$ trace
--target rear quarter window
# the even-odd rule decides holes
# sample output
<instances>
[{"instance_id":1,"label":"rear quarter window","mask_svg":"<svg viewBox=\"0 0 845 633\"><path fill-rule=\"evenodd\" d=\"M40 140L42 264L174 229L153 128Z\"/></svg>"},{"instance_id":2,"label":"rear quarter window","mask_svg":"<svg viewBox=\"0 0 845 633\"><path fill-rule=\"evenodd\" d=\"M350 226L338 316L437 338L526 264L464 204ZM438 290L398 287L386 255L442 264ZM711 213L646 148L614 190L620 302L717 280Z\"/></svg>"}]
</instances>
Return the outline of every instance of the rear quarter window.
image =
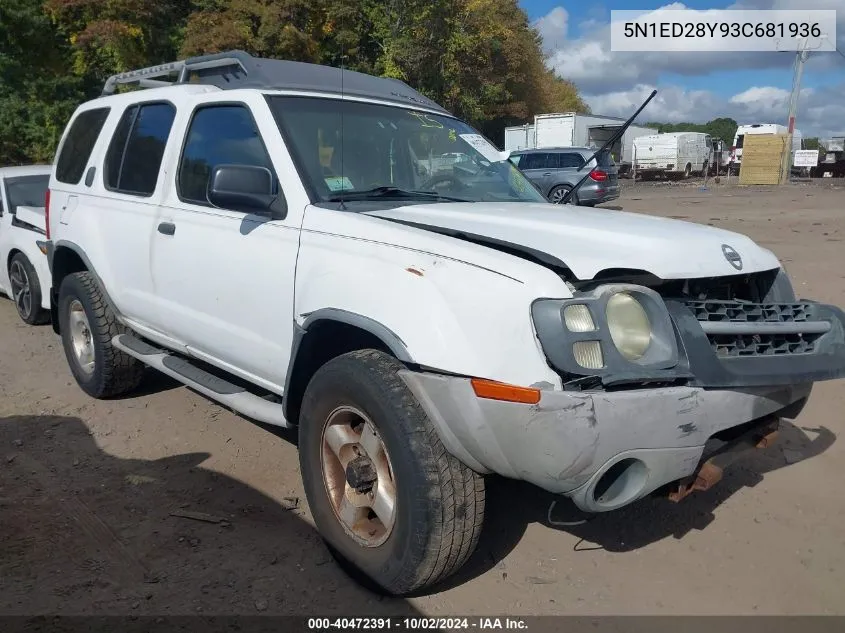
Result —
<instances>
[{"instance_id":1,"label":"rear quarter window","mask_svg":"<svg viewBox=\"0 0 845 633\"><path fill-rule=\"evenodd\" d=\"M68 184L78 184L82 177L84 171L99 135L108 116L110 108L97 108L80 113L73 122L67 134L57 161L56 170L56 180Z\"/></svg>"},{"instance_id":2,"label":"rear quarter window","mask_svg":"<svg viewBox=\"0 0 845 633\"><path fill-rule=\"evenodd\" d=\"M612 167L616 165L609 151L604 151L599 154L596 158L597 164L600 167Z\"/></svg>"}]
</instances>

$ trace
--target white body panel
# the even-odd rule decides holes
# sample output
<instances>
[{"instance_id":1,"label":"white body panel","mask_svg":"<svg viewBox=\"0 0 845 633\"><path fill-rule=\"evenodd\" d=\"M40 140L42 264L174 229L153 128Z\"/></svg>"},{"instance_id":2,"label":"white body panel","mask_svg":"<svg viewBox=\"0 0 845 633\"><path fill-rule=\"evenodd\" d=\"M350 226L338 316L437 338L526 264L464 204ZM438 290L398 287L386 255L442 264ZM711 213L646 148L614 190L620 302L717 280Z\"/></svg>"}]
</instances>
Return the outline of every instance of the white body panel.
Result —
<instances>
[{"instance_id":1,"label":"white body panel","mask_svg":"<svg viewBox=\"0 0 845 633\"><path fill-rule=\"evenodd\" d=\"M504 137L504 151L515 151L523 149L529 149L534 148L536 144L535 139L535 129L533 125L525 125L521 126L516 126L505 128Z\"/></svg>"},{"instance_id":2,"label":"white body panel","mask_svg":"<svg viewBox=\"0 0 845 633\"><path fill-rule=\"evenodd\" d=\"M563 214L556 207L542 204L520 205L503 203L486 205L451 203L433 205L415 205L372 214L427 225L453 229L525 246L558 258L580 279L591 279L602 270L623 268L647 271L663 279L712 277L735 274L736 270L722 255L722 245L727 244L736 250L743 259L743 271L748 273L779 268L779 262L771 252L758 246L746 236L713 227L653 216L602 209L571 206Z\"/></svg>"},{"instance_id":3,"label":"white body panel","mask_svg":"<svg viewBox=\"0 0 845 633\"><path fill-rule=\"evenodd\" d=\"M535 148L570 147L580 145L575 139L575 128L577 115L573 113L565 114L545 114L535 116L534 128L535 132Z\"/></svg>"},{"instance_id":4,"label":"white body panel","mask_svg":"<svg viewBox=\"0 0 845 633\"><path fill-rule=\"evenodd\" d=\"M534 148L573 147L599 147L615 133L625 121L621 119L596 115L569 113L536 115L534 124L535 136ZM655 129L631 125L625 132L622 138L611 148L616 164L631 164L633 160L633 141L639 136L658 133Z\"/></svg>"},{"instance_id":5,"label":"white body panel","mask_svg":"<svg viewBox=\"0 0 845 633\"><path fill-rule=\"evenodd\" d=\"M18 176L49 175L51 166L31 166L33 167L0 168L0 207L4 211L0 217L0 280L0 290L8 296L11 290L9 275L9 263L15 253L20 252L26 256L36 272L41 293L41 307L47 310L50 306L50 274L47 258L36 243L45 239L43 234L30 228L13 225L14 216L10 213L9 205L6 196L5 178ZM44 230L45 220L43 207L22 207L17 208L18 220Z\"/></svg>"},{"instance_id":6,"label":"white body panel","mask_svg":"<svg viewBox=\"0 0 845 633\"><path fill-rule=\"evenodd\" d=\"M634 139L636 169L639 171L648 170L675 174L684 172L689 164L690 172L700 172L705 164L710 162L711 147L710 138L708 134L693 132L681 132L642 136Z\"/></svg>"},{"instance_id":7,"label":"white body panel","mask_svg":"<svg viewBox=\"0 0 845 633\"><path fill-rule=\"evenodd\" d=\"M740 136L753 135L775 135L788 134L788 127L778 124L754 124L752 125L744 125L738 126L732 145L731 158L732 162L741 164L743 149L742 147L737 147ZM800 130L793 129L792 153L803 148L803 137Z\"/></svg>"}]
</instances>

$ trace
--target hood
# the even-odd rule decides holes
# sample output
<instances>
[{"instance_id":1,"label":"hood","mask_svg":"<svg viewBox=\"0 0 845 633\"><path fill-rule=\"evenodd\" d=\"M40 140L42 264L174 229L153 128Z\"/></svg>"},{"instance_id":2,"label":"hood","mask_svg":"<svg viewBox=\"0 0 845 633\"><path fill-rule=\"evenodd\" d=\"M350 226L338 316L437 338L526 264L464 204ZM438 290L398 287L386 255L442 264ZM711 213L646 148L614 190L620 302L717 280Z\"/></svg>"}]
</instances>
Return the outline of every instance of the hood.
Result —
<instances>
[{"instance_id":1,"label":"hood","mask_svg":"<svg viewBox=\"0 0 845 633\"><path fill-rule=\"evenodd\" d=\"M611 269L628 269L643 270L663 279L714 277L757 272L781 267L778 259L769 251L760 247L744 235L704 225L641 214L567 205L477 202L461 203L416 204L392 209L366 212L367 215L409 223L433 230L441 229L465 233L475 241L485 238L541 253L559 261L581 280L593 279L600 271ZM728 257L741 266L737 269Z\"/></svg>"}]
</instances>

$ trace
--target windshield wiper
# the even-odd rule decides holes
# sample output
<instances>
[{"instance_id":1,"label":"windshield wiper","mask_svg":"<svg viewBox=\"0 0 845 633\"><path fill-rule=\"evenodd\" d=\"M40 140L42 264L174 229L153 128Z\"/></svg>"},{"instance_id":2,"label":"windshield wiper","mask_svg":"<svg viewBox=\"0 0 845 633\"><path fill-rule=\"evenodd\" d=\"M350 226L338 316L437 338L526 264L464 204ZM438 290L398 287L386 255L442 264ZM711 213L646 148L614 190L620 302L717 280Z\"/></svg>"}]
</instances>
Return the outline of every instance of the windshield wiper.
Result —
<instances>
[{"instance_id":1,"label":"windshield wiper","mask_svg":"<svg viewBox=\"0 0 845 633\"><path fill-rule=\"evenodd\" d=\"M413 199L418 198L457 202L473 202L469 200L440 194L435 191L411 190L407 190L392 186L380 186L372 189L345 191L341 194L327 198L332 202L340 202L356 200L368 200L395 197Z\"/></svg>"}]
</instances>

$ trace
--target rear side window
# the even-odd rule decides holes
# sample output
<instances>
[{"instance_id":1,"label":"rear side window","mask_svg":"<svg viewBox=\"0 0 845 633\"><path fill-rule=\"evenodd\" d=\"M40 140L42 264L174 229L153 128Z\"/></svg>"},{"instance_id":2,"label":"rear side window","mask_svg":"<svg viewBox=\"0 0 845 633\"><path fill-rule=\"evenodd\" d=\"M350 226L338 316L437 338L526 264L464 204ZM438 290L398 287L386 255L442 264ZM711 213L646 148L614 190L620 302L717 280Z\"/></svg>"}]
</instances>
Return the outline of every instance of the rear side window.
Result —
<instances>
[{"instance_id":1,"label":"rear side window","mask_svg":"<svg viewBox=\"0 0 845 633\"><path fill-rule=\"evenodd\" d=\"M542 169L549 168L550 159L549 161L550 154L546 153L533 153L529 154L526 154L520 164L520 169Z\"/></svg>"},{"instance_id":2,"label":"rear side window","mask_svg":"<svg viewBox=\"0 0 845 633\"><path fill-rule=\"evenodd\" d=\"M613 167L615 164L610 152L606 150L600 153L596 158L597 165L604 168ZM583 157L581 157L582 163L583 165Z\"/></svg>"},{"instance_id":3,"label":"rear side window","mask_svg":"<svg viewBox=\"0 0 845 633\"><path fill-rule=\"evenodd\" d=\"M77 184L81 179L95 144L109 113L110 108L97 108L80 113L76 118L67 134L57 161L56 172L56 178L61 182L69 184Z\"/></svg>"},{"instance_id":4,"label":"rear side window","mask_svg":"<svg viewBox=\"0 0 845 633\"><path fill-rule=\"evenodd\" d=\"M739 135L737 138L736 146L734 146L738 149L743 147L744 135Z\"/></svg>"},{"instance_id":5,"label":"rear side window","mask_svg":"<svg viewBox=\"0 0 845 633\"><path fill-rule=\"evenodd\" d=\"M105 184L108 189L133 195L150 196L155 190L162 159L170 132L176 113L175 107L169 103L149 103L131 106L124 113L115 131L106 156L105 169Z\"/></svg>"},{"instance_id":6,"label":"rear side window","mask_svg":"<svg viewBox=\"0 0 845 633\"><path fill-rule=\"evenodd\" d=\"M45 203L46 192L49 185L49 175L33 175L10 178L6 178L5 183L6 197L10 211L13 215L19 206L24 206L43 207Z\"/></svg>"},{"instance_id":7,"label":"rear side window","mask_svg":"<svg viewBox=\"0 0 845 633\"><path fill-rule=\"evenodd\" d=\"M560 155L560 168L580 168L585 163L584 158L580 154L572 153L565 153Z\"/></svg>"},{"instance_id":8,"label":"rear side window","mask_svg":"<svg viewBox=\"0 0 845 633\"><path fill-rule=\"evenodd\" d=\"M208 206L207 187L213 169L219 165L244 165L265 167L275 175L271 162L250 111L243 105L217 105L199 108L194 115L188 131L179 167L177 189L180 197L184 200Z\"/></svg>"}]
</instances>

